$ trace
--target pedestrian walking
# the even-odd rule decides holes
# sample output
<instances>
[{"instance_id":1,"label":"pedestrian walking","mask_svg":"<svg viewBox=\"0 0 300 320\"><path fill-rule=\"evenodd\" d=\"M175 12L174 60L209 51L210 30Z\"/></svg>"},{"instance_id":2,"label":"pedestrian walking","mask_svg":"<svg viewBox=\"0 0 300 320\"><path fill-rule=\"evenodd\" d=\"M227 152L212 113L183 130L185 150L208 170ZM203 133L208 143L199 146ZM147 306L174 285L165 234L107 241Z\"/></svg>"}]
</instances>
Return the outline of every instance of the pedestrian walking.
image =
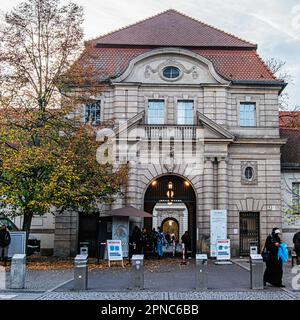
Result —
<instances>
[{"instance_id":1,"label":"pedestrian walking","mask_svg":"<svg viewBox=\"0 0 300 320\"><path fill-rule=\"evenodd\" d=\"M294 248L294 249L296 253L298 258L300 258L300 231L296 233L293 238Z\"/></svg>"},{"instance_id":2,"label":"pedestrian walking","mask_svg":"<svg viewBox=\"0 0 300 320\"><path fill-rule=\"evenodd\" d=\"M10 234L5 225L1 225L0 228L0 260L5 262L3 263L6 265L8 258L8 251L11 240Z\"/></svg>"},{"instance_id":3,"label":"pedestrian walking","mask_svg":"<svg viewBox=\"0 0 300 320\"><path fill-rule=\"evenodd\" d=\"M184 245L185 249L185 258L188 258L187 254L191 249L191 238L188 232L189 231L185 231L185 232L181 238L182 242L185 246Z\"/></svg>"},{"instance_id":4,"label":"pedestrian walking","mask_svg":"<svg viewBox=\"0 0 300 320\"><path fill-rule=\"evenodd\" d=\"M282 253L287 250L286 244L283 243L280 237L281 231L277 228L273 228L271 233L266 239L265 245L264 249L267 254L266 263L266 267L264 275L264 285L266 286L267 282L273 286L280 287L286 287L282 284L283 270L283 263L284 263Z\"/></svg>"},{"instance_id":5,"label":"pedestrian walking","mask_svg":"<svg viewBox=\"0 0 300 320\"><path fill-rule=\"evenodd\" d=\"M165 236L167 247L168 249L168 245L169 246L171 241L171 237L169 233L170 232L166 232Z\"/></svg>"},{"instance_id":6,"label":"pedestrian walking","mask_svg":"<svg viewBox=\"0 0 300 320\"><path fill-rule=\"evenodd\" d=\"M164 234L160 227L158 227L157 244L157 251L158 257L159 259L163 257L163 247L166 243L165 235Z\"/></svg>"}]
</instances>

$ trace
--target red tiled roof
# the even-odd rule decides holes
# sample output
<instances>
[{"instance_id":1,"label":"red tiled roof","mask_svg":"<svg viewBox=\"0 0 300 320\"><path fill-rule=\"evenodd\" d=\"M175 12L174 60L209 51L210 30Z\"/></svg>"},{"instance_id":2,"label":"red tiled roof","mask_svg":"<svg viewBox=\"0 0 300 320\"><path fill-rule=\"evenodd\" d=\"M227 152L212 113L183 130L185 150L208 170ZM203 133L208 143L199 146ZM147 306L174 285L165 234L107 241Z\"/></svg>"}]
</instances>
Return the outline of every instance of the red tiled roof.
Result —
<instances>
[{"instance_id":1,"label":"red tiled roof","mask_svg":"<svg viewBox=\"0 0 300 320\"><path fill-rule=\"evenodd\" d=\"M216 50L212 49L193 49L192 51L206 58L212 62L216 71L223 77L229 80L252 81L278 81L271 71L267 67L258 55L255 50L230 50L220 49ZM83 54L80 60L84 65L93 67L95 71L95 75L100 79L113 78L122 74L128 66L130 61L141 54L153 50L150 48L107 48L89 47Z\"/></svg>"},{"instance_id":2,"label":"red tiled roof","mask_svg":"<svg viewBox=\"0 0 300 320\"><path fill-rule=\"evenodd\" d=\"M280 134L281 138L286 138L287 142L281 149L281 154L282 152L281 158L282 166L286 168L291 167L296 168L294 167L300 168L300 112L294 111L289 111L285 112L279 112L280 124Z\"/></svg>"},{"instance_id":3,"label":"red tiled roof","mask_svg":"<svg viewBox=\"0 0 300 320\"><path fill-rule=\"evenodd\" d=\"M187 47L239 47L256 48L256 45L204 23L190 17L174 10L168 10L159 14L118 30L99 37L93 40L94 43L100 44L136 45L168 46Z\"/></svg>"},{"instance_id":4,"label":"red tiled roof","mask_svg":"<svg viewBox=\"0 0 300 320\"><path fill-rule=\"evenodd\" d=\"M219 74L223 78L234 81L279 82L282 86L283 82L278 80L262 60L257 53L255 45L182 14L174 10L169 10L155 16L103 36L87 42L86 48L78 62L84 66L94 70L94 76L100 80L118 77L125 71L132 59L143 53L162 47L183 47L201 55L211 61L215 69Z\"/></svg>"},{"instance_id":5,"label":"red tiled roof","mask_svg":"<svg viewBox=\"0 0 300 320\"><path fill-rule=\"evenodd\" d=\"M295 128L300 130L300 112L298 111L288 111L284 112L280 112L279 117L280 123L280 127L283 128L291 128L289 129ZM299 143L300 145L300 140Z\"/></svg>"},{"instance_id":6,"label":"red tiled roof","mask_svg":"<svg viewBox=\"0 0 300 320\"><path fill-rule=\"evenodd\" d=\"M285 138L287 139L287 143L281 148L281 160L282 166L286 168L289 167L298 167L300 170L300 128L280 128L280 134L281 138Z\"/></svg>"}]
</instances>

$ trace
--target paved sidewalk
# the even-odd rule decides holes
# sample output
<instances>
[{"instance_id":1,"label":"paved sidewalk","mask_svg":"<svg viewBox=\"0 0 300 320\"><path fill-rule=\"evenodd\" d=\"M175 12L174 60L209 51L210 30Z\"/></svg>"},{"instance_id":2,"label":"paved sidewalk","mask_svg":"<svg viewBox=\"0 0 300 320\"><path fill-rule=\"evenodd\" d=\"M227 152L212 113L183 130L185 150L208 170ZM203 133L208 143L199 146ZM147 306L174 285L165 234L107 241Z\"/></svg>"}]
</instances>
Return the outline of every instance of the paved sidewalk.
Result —
<instances>
[{"instance_id":1,"label":"paved sidewalk","mask_svg":"<svg viewBox=\"0 0 300 320\"><path fill-rule=\"evenodd\" d=\"M288 294L299 300L300 300L300 275L299 277L300 271L300 265L296 267L296 265L292 270L291 261L289 261L284 265L283 272L283 284L287 287L282 289L284 291ZM249 259L245 258L243 259L234 259L233 261L237 264L244 268L246 270L250 271L250 266ZM299 290L293 287L293 282L298 282L298 286ZM296 281L295 277L298 272L298 281Z\"/></svg>"},{"instance_id":2,"label":"paved sidewalk","mask_svg":"<svg viewBox=\"0 0 300 320\"><path fill-rule=\"evenodd\" d=\"M26 289L17 291L9 290L0 292L0 300L92 300L187 300L289 300L300 299L300 292L288 287L285 291L278 288L269 287L263 290L250 290L249 262L245 259L235 259L233 265L215 265L213 261L209 260L208 291L195 291L195 260L189 260L187 265L180 265L180 260L175 260L149 261L145 262L145 290L133 290L132 285L130 268L113 267L109 269L94 269L89 271L89 282L87 291L77 292L73 290L73 269L64 270L28 271L26 279ZM290 266L286 265L285 276L285 283L291 283L292 275Z\"/></svg>"},{"instance_id":3,"label":"paved sidewalk","mask_svg":"<svg viewBox=\"0 0 300 320\"><path fill-rule=\"evenodd\" d=\"M52 292L39 297L38 300L108 300L112 301L125 300L176 300L294 300L290 296L283 292L246 291L238 292L203 291L199 292L190 291L186 292L164 292L146 291L124 292L95 292L91 291L79 292L72 292Z\"/></svg>"}]
</instances>

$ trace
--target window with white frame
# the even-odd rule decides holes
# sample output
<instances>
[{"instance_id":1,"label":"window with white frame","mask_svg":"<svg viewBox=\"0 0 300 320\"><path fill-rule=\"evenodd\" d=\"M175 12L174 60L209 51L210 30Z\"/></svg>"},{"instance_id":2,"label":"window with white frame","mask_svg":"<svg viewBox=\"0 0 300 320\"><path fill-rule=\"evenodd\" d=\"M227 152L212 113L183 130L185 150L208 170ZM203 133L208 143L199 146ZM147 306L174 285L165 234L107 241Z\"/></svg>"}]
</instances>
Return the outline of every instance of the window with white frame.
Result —
<instances>
[{"instance_id":1,"label":"window with white frame","mask_svg":"<svg viewBox=\"0 0 300 320\"><path fill-rule=\"evenodd\" d=\"M256 120L256 103L253 103L243 102L241 103L240 104L240 126L243 127L254 127L257 125Z\"/></svg>"},{"instance_id":2,"label":"window with white frame","mask_svg":"<svg viewBox=\"0 0 300 320\"><path fill-rule=\"evenodd\" d=\"M293 207L299 207L300 205L300 182L293 182L292 185L292 203ZM300 213L300 208L296 208L299 209L296 211Z\"/></svg>"},{"instance_id":3,"label":"window with white frame","mask_svg":"<svg viewBox=\"0 0 300 320\"><path fill-rule=\"evenodd\" d=\"M85 121L86 123L90 123L93 125L99 124L101 121L101 101L99 100L91 102L90 102L85 105Z\"/></svg>"},{"instance_id":4,"label":"window with white frame","mask_svg":"<svg viewBox=\"0 0 300 320\"><path fill-rule=\"evenodd\" d=\"M164 100L149 100L148 103L148 112L147 116L148 120L148 124L164 124L165 122L165 105Z\"/></svg>"},{"instance_id":5,"label":"window with white frame","mask_svg":"<svg viewBox=\"0 0 300 320\"><path fill-rule=\"evenodd\" d=\"M177 124L180 125L193 125L194 123L194 105L193 101L187 100L178 100L177 107Z\"/></svg>"}]
</instances>

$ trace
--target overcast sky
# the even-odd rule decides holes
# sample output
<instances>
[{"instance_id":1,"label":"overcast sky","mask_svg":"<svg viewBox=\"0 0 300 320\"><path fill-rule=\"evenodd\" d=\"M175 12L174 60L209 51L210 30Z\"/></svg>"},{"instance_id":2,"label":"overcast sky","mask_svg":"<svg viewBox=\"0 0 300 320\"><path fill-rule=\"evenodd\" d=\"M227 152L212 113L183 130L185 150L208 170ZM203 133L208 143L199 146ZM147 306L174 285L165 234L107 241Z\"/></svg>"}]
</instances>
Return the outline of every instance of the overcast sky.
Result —
<instances>
[{"instance_id":1,"label":"overcast sky","mask_svg":"<svg viewBox=\"0 0 300 320\"><path fill-rule=\"evenodd\" d=\"M106 33L156 14L162 11L172 8L207 23L247 40L258 44L258 51L264 60L272 57L286 61L286 68L294 78L294 84L289 84L287 88L290 98L290 108L300 104L300 0L194 0L72 0L84 7L85 15L84 29L86 40ZM20 2L20 0L1 0L1 10L7 11Z\"/></svg>"}]
</instances>

